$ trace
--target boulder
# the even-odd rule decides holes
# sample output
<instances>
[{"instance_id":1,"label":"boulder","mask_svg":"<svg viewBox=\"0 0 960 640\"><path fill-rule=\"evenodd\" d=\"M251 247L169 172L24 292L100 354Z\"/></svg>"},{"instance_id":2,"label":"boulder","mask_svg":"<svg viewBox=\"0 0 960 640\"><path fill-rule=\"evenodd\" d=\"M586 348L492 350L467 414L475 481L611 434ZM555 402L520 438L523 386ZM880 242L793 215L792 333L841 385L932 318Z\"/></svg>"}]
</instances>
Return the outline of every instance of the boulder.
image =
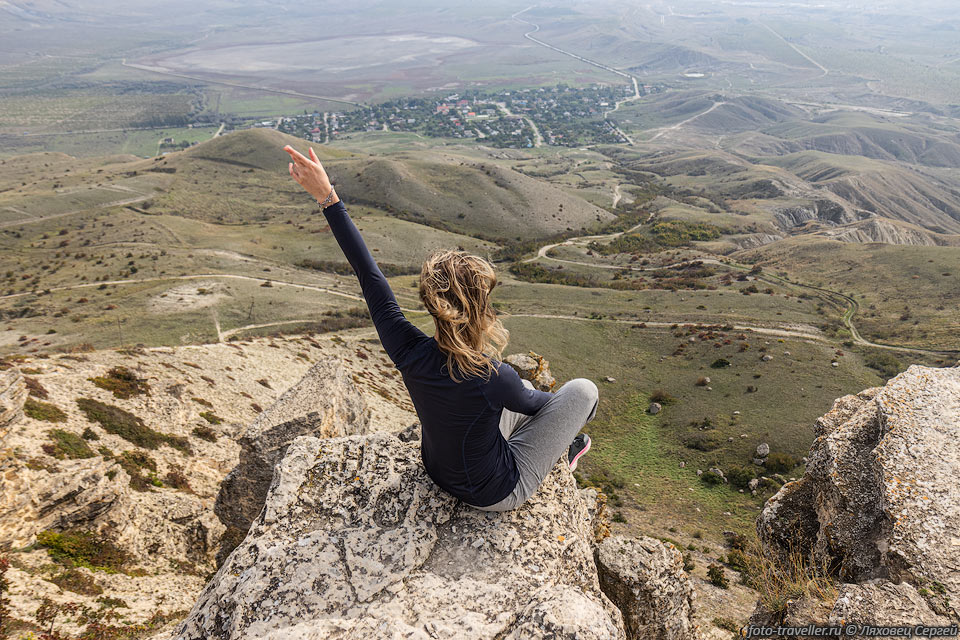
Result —
<instances>
[{"instance_id":1,"label":"boulder","mask_svg":"<svg viewBox=\"0 0 960 640\"><path fill-rule=\"evenodd\" d=\"M720 468L714 467L708 468L708 473L715 476L721 478L724 482L728 482L723 472Z\"/></svg>"},{"instance_id":2,"label":"boulder","mask_svg":"<svg viewBox=\"0 0 960 640\"><path fill-rule=\"evenodd\" d=\"M684 570L682 554L675 547L649 537L633 538L614 536L605 539L597 546L596 559L601 587L623 613L625 630L629 640L693 640L700 637L699 630L692 622L694 607L694 592L692 584Z\"/></svg>"},{"instance_id":3,"label":"boulder","mask_svg":"<svg viewBox=\"0 0 960 640\"><path fill-rule=\"evenodd\" d=\"M770 452L770 448L768 443L762 443L757 446L756 451L756 456L759 458L766 458Z\"/></svg>"},{"instance_id":4,"label":"boulder","mask_svg":"<svg viewBox=\"0 0 960 640\"><path fill-rule=\"evenodd\" d=\"M778 561L786 561L794 548L810 566L827 567L844 586L849 602L865 602L858 610L866 612L888 595L896 610L916 617L897 620L903 624L935 619L915 603L920 597L933 615L960 621L956 602L960 602L960 483L960 451L955 444L960 438L960 368L937 369L913 365L884 386L839 398L829 412L818 420L804 476L783 486L767 503L757 521L757 531L765 552Z\"/></svg>"},{"instance_id":5,"label":"boulder","mask_svg":"<svg viewBox=\"0 0 960 640\"><path fill-rule=\"evenodd\" d=\"M183 640L256 638L275 639L390 637L419 638L625 638L622 615L601 590L592 551L594 533L591 518L570 471L557 464L533 497L518 509L504 513L485 512L465 506L433 484L421 465L418 444L384 433L324 439L306 436L293 440L277 468L263 508L242 543L228 557L174 636Z\"/></svg>"},{"instance_id":6,"label":"boulder","mask_svg":"<svg viewBox=\"0 0 960 640\"><path fill-rule=\"evenodd\" d=\"M329 357L317 362L298 383L283 394L273 405L260 415L238 440L241 446L239 463L226 477L221 485L214 509L217 516L228 529L227 541L240 539L261 510L276 466L282 458L287 447L296 437L304 435L327 437L366 433L369 429L370 413L365 400L345 370L335 358ZM221 553L220 562L225 554Z\"/></svg>"},{"instance_id":7,"label":"boulder","mask_svg":"<svg viewBox=\"0 0 960 640\"><path fill-rule=\"evenodd\" d=\"M526 354L513 354L505 357L502 361L515 369L521 378L530 381L536 389L543 391L552 391L556 384L556 380L551 374L548 361L542 356L531 351Z\"/></svg>"},{"instance_id":8,"label":"boulder","mask_svg":"<svg viewBox=\"0 0 960 640\"><path fill-rule=\"evenodd\" d=\"M648 411L651 415L655 415L659 413L662 409L662 404L655 402L649 404Z\"/></svg>"}]
</instances>

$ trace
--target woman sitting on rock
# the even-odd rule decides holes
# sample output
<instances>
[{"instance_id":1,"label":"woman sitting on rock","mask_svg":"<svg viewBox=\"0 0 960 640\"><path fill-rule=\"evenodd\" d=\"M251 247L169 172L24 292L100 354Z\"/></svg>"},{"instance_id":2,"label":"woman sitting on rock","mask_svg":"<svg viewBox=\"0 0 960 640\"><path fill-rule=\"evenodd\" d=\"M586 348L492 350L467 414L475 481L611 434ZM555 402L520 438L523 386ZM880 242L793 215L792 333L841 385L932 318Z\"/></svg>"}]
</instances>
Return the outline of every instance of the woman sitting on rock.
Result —
<instances>
[{"instance_id":1,"label":"woman sitting on rock","mask_svg":"<svg viewBox=\"0 0 960 640\"><path fill-rule=\"evenodd\" d=\"M388 283L371 255L312 148L308 159L288 145L283 149L291 155L290 175L319 202L332 232L357 276L383 348L401 373L422 425L421 455L426 471L438 486L469 505L486 511L505 511L521 506L535 491L563 454L571 471L590 446L590 437L577 432L595 416L599 392L592 381L582 378L570 380L553 394L537 390L500 359L509 335L490 304L490 295L497 281L492 265L485 259L459 251L443 250L430 255L421 268L419 297L435 321L435 335L430 338L405 318Z\"/></svg>"}]
</instances>

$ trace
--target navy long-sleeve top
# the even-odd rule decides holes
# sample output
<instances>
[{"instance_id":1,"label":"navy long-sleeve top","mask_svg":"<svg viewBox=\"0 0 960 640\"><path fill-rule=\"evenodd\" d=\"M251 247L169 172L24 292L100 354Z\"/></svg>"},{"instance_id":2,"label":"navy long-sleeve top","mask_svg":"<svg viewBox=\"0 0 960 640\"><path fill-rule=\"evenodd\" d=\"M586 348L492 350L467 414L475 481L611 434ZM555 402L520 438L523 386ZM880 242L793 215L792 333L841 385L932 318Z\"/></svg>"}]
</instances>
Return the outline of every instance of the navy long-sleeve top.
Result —
<instances>
[{"instance_id":1,"label":"navy long-sleeve top","mask_svg":"<svg viewBox=\"0 0 960 640\"><path fill-rule=\"evenodd\" d=\"M383 347L400 372L421 422L421 455L427 473L442 488L454 496L473 506L488 506L500 501L512 492L518 480L519 473L512 451L498 429L503 408L528 415L534 415L552 395L525 387L517 373L510 366L498 361L489 378L456 376L462 381L456 382L448 375L446 354L441 351L435 339L426 335L405 318L385 277L374 260L341 201L324 209L324 214L337 241L355 272Z\"/></svg>"}]
</instances>

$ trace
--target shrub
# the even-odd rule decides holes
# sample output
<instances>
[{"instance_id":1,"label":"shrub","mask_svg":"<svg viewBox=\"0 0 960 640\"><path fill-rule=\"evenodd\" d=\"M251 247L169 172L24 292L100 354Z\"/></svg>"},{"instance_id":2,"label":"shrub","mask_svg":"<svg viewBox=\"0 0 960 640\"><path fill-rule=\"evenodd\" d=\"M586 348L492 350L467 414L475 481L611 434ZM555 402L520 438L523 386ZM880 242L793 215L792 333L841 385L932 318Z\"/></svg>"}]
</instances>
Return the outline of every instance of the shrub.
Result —
<instances>
[{"instance_id":1,"label":"shrub","mask_svg":"<svg viewBox=\"0 0 960 640\"><path fill-rule=\"evenodd\" d=\"M649 397L649 402L656 402L662 405L667 405L676 402L676 398L669 393L662 389L657 389L652 392Z\"/></svg>"},{"instance_id":2,"label":"shrub","mask_svg":"<svg viewBox=\"0 0 960 640\"><path fill-rule=\"evenodd\" d=\"M726 476L732 485L738 488L746 488L752 479L756 478L756 472L752 467L740 466L731 466L726 472Z\"/></svg>"},{"instance_id":3,"label":"shrub","mask_svg":"<svg viewBox=\"0 0 960 640\"><path fill-rule=\"evenodd\" d=\"M720 628L734 633L739 635L740 631L740 626L736 622L729 618L723 617L715 617L712 621L714 625Z\"/></svg>"},{"instance_id":4,"label":"shrub","mask_svg":"<svg viewBox=\"0 0 960 640\"><path fill-rule=\"evenodd\" d=\"M724 478L721 476L710 472L706 472L701 475L701 478L705 483L715 485L724 483Z\"/></svg>"},{"instance_id":5,"label":"shrub","mask_svg":"<svg viewBox=\"0 0 960 640\"><path fill-rule=\"evenodd\" d=\"M687 553L682 554L683 566L684 571L691 572L696 566L693 560L692 554Z\"/></svg>"},{"instance_id":6,"label":"shrub","mask_svg":"<svg viewBox=\"0 0 960 640\"><path fill-rule=\"evenodd\" d=\"M89 596L98 595L102 594L103 590L95 581L93 577L74 568L70 568L59 574L49 579L50 582L67 591Z\"/></svg>"},{"instance_id":7,"label":"shrub","mask_svg":"<svg viewBox=\"0 0 960 640\"><path fill-rule=\"evenodd\" d=\"M729 588L729 582L721 565L712 562L708 567L707 576L712 585L725 589Z\"/></svg>"},{"instance_id":8,"label":"shrub","mask_svg":"<svg viewBox=\"0 0 960 640\"><path fill-rule=\"evenodd\" d=\"M125 399L142 394L149 393L149 387L145 380L138 378L132 371L120 365L109 370L105 376L90 378L89 380L99 387L112 392L116 398Z\"/></svg>"},{"instance_id":9,"label":"shrub","mask_svg":"<svg viewBox=\"0 0 960 640\"><path fill-rule=\"evenodd\" d=\"M34 419L54 423L60 423L67 421L67 415L60 409L56 406L52 404L35 400L28 396L23 408L25 415Z\"/></svg>"},{"instance_id":10,"label":"shrub","mask_svg":"<svg viewBox=\"0 0 960 640\"><path fill-rule=\"evenodd\" d=\"M730 362L724 358L719 358L710 364L710 367L716 369L725 368L731 366Z\"/></svg>"},{"instance_id":11,"label":"shrub","mask_svg":"<svg viewBox=\"0 0 960 640\"><path fill-rule=\"evenodd\" d=\"M186 438L158 432L146 426L143 420L131 413L117 407L86 398L78 398L77 403L88 419L99 424L109 433L119 436L137 446L149 449L156 449L162 444L166 444L187 454L192 453Z\"/></svg>"},{"instance_id":12,"label":"shrub","mask_svg":"<svg viewBox=\"0 0 960 640\"><path fill-rule=\"evenodd\" d=\"M785 473L796 467L799 461L796 457L788 454L776 452L771 452L766 459L765 464L766 469L774 473Z\"/></svg>"},{"instance_id":13,"label":"shrub","mask_svg":"<svg viewBox=\"0 0 960 640\"><path fill-rule=\"evenodd\" d=\"M747 562L745 555L741 550L734 549L729 552L726 557L726 563L736 570L742 572L746 570Z\"/></svg>"},{"instance_id":14,"label":"shrub","mask_svg":"<svg viewBox=\"0 0 960 640\"><path fill-rule=\"evenodd\" d=\"M687 448L707 452L715 450L721 446L721 442L715 435L707 433L695 433L686 437L684 443ZM714 475L712 474L703 474L706 475Z\"/></svg>"},{"instance_id":15,"label":"shrub","mask_svg":"<svg viewBox=\"0 0 960 640\"><path fill-rule=\"evenodd\" d=\"M59 429L54 429L47 432L49 438L53 441L53 445L44 445L44 451L50 455L58 459L68 458L73 459L90 458L96 455L86 442L79 436L70 432Z\"/></svg>"},{"instance_id":16,"label":"shrub","mask_svg":"<svg viewBox=\"0 0 960 640\"><path fill-rule=\"evenodd\" d=\"M729 548L742 551L746 550L748 541L746 536L742 534L732 532L727 539L727 544Z\"/></svg>"},{"instance_id":17,"label":"shrub","mask_svg":"<svg viewBox=\"0 0 960 640\"><path fill-rule=\"evenodd\" d=\"M217 442L217 436L215 432L211 428L204 426L197 426L192 430L192 434L197 437L204 440L211 442Z\"/></svg>"},{"instance_id":18,"label":"shrub","mask_svg":"<svg viewBox=\"0 0 960 640\"><path fill-rule=\"evenodd\" d=\"M876 370L885 378L890 378L898 374L904 370L903 363L890 353L878 350L874 350L865 357L864 361L867 366Z\"/></svg>"},{"instance_id":19,"label":"shrub","mask_svg":"<svg viewBox=\"0 0 960 640\"><path fill-rule=\"evenodd\" d=\"M152 486L163 486L156 475L157 465L154 459L144 452L134 451L123 451L118 460L120 466L126 471L130 478L130 487L141 492L150 491Z\"/></svg>"},{"instance_id":20,"label":"shrub","mask_svg":"<svg viewBox=\"0 0 960 640\"><path fill-rule=\"evenodd\" d=\"M49 394L40 382L35 378L28 376L24 376L24 379L29 395L41 399L47 399Z\"/></svg>"},{"instance_id":21,"label":"shrub","mask_svg":"<svg viewBox=\"0 0 960 640\"><path fill-rule=\"evenodd\" d=\"M95 441L100 439L98 434L96 434L90 427L86 427L82 433L81 437L86 440Z\"/></svg>"},{"instance_id":22,"label":"shrub","mask_svg":"<svg viewBox=\"0 0 960 640\"><path fill-rule=\"evenodd\" d=\"M46 549L52 559L68 567L85 567L92 570L114 573L120 570L128 560L128 555L108 538L92 531L78 530L59 532L46 530L38 533L36 545Z\"/></svg>"},{"instance_id":23,"label":"shrub","mask_svg":"<svg viewBox=\"0 0 960 640\"><path fill-rule=\"evenodd\" d=\"M651 232L656 242L662 246L675 247L688 245L693 241L704 241L718 238L722 230L718 227L705 223L698 223L676 220L668 220L655 223L651 228Z\"/></svg>"},{"instance_id":24,"label":"shrub","mask_svg":"<svg viewBox=\"0 0 960 640\"><path fill-rule=\"evenodd\" d=\"M203 418L209 423L215 425L220 425L223 421L222 419L211 411L205 411L198 414Z\"/></svg>"},{"instance_id":25,"label":"shrub","mask_svg":"<svg viewBox=\"0 0 960 640\"><path fill-rule=\"evenodd\" d=\"M174 489L183 491L187 493L193 493L188 480L184 474L182 468L177 466L173 466L164 477L163 482L168 486Z\"/></svg>"}]
</instances>

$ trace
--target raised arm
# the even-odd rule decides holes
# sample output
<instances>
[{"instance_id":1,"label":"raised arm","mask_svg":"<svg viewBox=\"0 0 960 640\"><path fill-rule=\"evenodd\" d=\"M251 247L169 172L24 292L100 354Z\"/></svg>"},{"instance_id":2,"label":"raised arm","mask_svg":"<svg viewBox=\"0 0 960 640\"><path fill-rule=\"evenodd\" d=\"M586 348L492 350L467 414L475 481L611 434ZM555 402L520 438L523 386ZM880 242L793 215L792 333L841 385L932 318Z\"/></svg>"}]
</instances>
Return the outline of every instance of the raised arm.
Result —
<instances>
[{"instance_id":1,"label":"raised arm","mask_svg":"<svg viewBox=\"0 0 960 640\"><path fill-rule=\"evenodd\" d=\"M327 201L323 212L339 245L358 278L362 292L382 344L388 355L395 364L399 364L408 349L415 341L425 338L425 334L405 318L385 277L365 244L359 232L330 183L326 173L311 147L309 160L288 146L284 148L291 155L290 174L321 203Z\"/></svg>"}]
</instances>

